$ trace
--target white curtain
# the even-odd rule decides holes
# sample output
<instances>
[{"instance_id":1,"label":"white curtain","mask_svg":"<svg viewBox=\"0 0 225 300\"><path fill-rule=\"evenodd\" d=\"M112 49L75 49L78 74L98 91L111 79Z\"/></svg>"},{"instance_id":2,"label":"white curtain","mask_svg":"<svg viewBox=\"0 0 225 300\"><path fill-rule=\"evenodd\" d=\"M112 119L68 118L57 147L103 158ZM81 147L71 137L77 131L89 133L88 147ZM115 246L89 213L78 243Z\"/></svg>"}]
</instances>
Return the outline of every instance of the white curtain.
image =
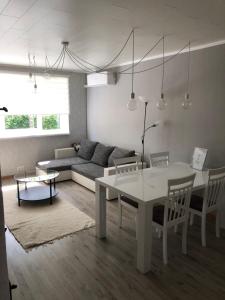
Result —
<instances>
[{"instance_id":1,"label":"white curtain","mask_svg":"<svg viewBox=\"0 0 225 300\"><path fill-rule=\"evenodd\" d=\"M35 94L34 87L34 82L29 80L28 74L4 73L0 73L0 106L3 107L4 106L8 108L8 113L1 113L7 115L36 114L69 114L69 98L68 77L61 77L53 76L48 79L42 76L36 76L37 90Z\"/></svg>"}]
</instances>

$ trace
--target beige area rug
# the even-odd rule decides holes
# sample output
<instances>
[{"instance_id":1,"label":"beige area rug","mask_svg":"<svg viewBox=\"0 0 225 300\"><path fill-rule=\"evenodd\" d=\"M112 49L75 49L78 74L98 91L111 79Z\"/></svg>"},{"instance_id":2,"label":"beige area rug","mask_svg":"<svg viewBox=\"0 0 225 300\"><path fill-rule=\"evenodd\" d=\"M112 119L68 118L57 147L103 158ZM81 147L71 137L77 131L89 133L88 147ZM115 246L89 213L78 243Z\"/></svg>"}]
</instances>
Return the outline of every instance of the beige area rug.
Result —
<instances>
[{"instance_id":1,"label":"beige area rug","mask_svg":"<svg viewBox=\"0 0 225 300\"><path fill-rule=\"evenodd\" d=\"M95 224L94 220L68 202L63 200L63 196L58 195L50 206L48 201L39 201L35 202L21 201L21 207L18 206L16 196L16 186L14 185L3 187L3 193L5 217L5 223L20 244L26 249L52 241L94 226Z\"/></svg>"}]
</instances>

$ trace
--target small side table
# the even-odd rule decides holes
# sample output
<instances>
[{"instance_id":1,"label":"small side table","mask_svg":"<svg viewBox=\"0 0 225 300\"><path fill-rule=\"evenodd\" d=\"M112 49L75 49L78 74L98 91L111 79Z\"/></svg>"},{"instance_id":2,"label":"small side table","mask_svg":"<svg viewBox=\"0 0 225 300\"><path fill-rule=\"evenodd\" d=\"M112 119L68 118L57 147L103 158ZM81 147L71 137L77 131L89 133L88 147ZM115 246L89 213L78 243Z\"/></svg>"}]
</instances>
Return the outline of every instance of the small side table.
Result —
<instances>
[{"instance_id":1,"label":"small side table","mask_svg":"<svg viewBox=\"0 0 225 300\"><path fill-rule=\"evenodd\" d=\"M56 184L55 179L59 176L59 172L55 171L49 171L48 173L40 176L33 175L19 176L14 176L15 181L16 179L17 187L17 195L18 203L19 207L21 204L21 200L26 201L40 201L44 200L49 199L50 206L53 202L53 198L58 194L56 190ZM41 183L41 182L45 182L47 181L49 182L49 186L45 186L41 185L40 186L28 187L28 183L36 182ZM21 182L25 184L25 189L21 190L20 186Z\"/></svg>"}]
</instances>

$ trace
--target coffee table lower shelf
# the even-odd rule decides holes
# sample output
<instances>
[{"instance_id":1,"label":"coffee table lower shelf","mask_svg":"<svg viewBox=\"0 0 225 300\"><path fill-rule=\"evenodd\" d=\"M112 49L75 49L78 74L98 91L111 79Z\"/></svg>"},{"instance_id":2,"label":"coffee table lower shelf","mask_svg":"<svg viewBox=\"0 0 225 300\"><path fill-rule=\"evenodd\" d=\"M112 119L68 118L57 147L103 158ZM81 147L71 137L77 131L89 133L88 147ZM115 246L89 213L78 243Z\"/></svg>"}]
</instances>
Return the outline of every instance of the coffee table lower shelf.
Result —
<instances>
[{"instance_id":1,"label":"coffee table lower shelf","mask_svg":"<svg viewBox=\"0 0 225 300\"><path fill-rule=\"evenodd\" d=\"M55 188L52 187L50 195L50 187L48 186L37 186L33 187L30 187L26 189L19 191L19 203L22 199L22 201L38 201L50 199L50 204L52 204L52 199L58 194ZM20 203L19 204L20 206Z\"/></svg>"}]
</instances>

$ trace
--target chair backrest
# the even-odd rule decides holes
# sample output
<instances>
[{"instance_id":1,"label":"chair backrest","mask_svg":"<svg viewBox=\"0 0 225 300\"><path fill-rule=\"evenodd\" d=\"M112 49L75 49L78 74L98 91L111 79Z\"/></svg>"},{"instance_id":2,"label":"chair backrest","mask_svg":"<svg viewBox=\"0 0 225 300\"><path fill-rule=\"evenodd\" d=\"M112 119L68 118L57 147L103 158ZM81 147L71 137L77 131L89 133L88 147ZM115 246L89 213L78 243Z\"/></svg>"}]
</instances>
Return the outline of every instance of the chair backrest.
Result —
<instances>
[{"instance_id":1,"label":"chair backrest","mask_svg":"<svg viewBox=\"0 0 225 300\"><path fill-rule=\"evenodd\" d=\"M150 154L150 167L164 167L168 166L169 160L169 152L161 152L157 153L154 153Z\"/></svg>"},{"instance_id":2,"label":"chair backrest","mask_svg":"<svg viewBox=\"0 0 225 300\"><path fill-rule=\"evenodd\" d=\"M141 157L139 156L135 156L131 157L123 158L114 159L114 163L116 170L116 174L123 174L135 171L137 171L141 165L140 163L141 161Z\"/></svg>"},{"instance_id":3,"label":"chair backrest","mask_svg":"<svg viewBox=\"0 0 225 300\"><path fill-rule=\"evenodd\" d=\"M203 209L206 208L211 208L216 207L217 204L221 194L225 185L225 167L221 167L223 168L212 169L208 170L209 174L207 187L205 191L205 195L204 200Z\"/></svg>"},{"instance_id":4,"label":"chair backrest","mask_svg":"<svg viewBox=\"0 0 225 300\"><path fill-rule=\"evenodd\" d=\"M188 213L193 186L196 174L195 173L193 174L185 177L174 179L172 179L168 180L168 197L166 203L165 201L164 223L164 224L169 223L174 223L178 224L179 222L183 222L188 215Z\"/></svg>"},{"instance_id":5,"label":"chair backrest","mask_svg":"<svg viewBox=\"0 0 225 300\"><path fill-rule=\"evenodd\" d=\"M208 149L203 148L195 147L192 158L192 162L191 164L193 168L197 170L201 170L203 169L207 154L208 150Z\"/></svg>"}]
</instances>

